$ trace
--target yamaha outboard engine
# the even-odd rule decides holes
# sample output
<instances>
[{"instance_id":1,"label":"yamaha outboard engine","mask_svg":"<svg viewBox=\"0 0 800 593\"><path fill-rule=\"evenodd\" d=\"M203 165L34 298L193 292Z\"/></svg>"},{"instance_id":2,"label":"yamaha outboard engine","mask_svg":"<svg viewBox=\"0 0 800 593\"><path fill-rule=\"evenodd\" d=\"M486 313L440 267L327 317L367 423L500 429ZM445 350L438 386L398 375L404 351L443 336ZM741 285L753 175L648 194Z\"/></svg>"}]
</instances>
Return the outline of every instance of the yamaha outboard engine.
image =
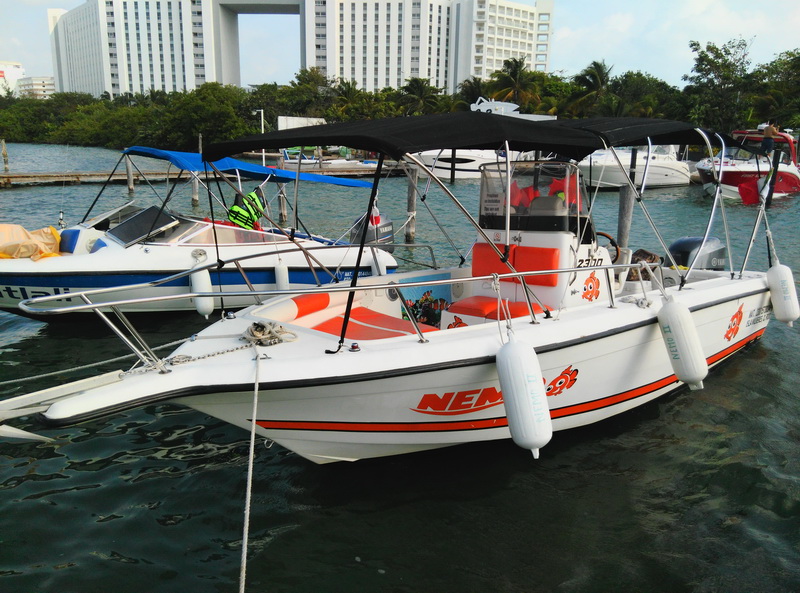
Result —
<instances>
[{"instance_id":1,"label":"yamaha outboard engine","mask_svg":"<svg viewBox=\"0 0 800 593\"><path fill-rule=\"evenodd\" d=\"M357 244L360 242L365 220L369 220L367 231L366 244L378 244L386 251L391 253L394 248L391 244L383 247L383 244L390 244L394 242L394 233L392 220L387 216L382 213L377 216L365 217L355 224L350 233L350 243Z\"/></svg>"},{"instance_id":2,"label":"yamaha outboard engine","mask_svg":"<svg viewBox=\"0 0 800 593\"><path fill-rule=\"evenodd\" d=\"M727 263L727 248L717 237L709 237L704 246L702 237L683 237L670 244L669 251L677 265L688 268L694 263L694 269L724 270Z\"/></svg>"}]
</instances>

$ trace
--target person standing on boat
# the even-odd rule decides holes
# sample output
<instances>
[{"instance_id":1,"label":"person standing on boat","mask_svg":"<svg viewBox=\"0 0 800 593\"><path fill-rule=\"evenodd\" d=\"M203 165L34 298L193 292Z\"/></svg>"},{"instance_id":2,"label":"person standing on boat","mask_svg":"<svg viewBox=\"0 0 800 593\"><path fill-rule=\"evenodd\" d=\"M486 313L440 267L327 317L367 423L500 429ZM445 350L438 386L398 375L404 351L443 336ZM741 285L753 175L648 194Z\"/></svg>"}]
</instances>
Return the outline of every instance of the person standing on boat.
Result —
<instances>
[{"instance_id":1,"label":"person standing on boat","mask_svg":"<svg viewBox=\"0 0 800 593\"><path fill-rule=\"evenodd\" d=\"M767 124L763 131L763 137L761 145L762 150L767 153L770 157L775 147L775 138L778 138L779 128L774 120L768 120Z\"/></svg>"},{"instance_id":2,"label":"person standing on boat","mask_svg":"<svg viewBox=\"0 0 800 593\"><path fill-rule=\"evenodd\" d=\"M249 230L260 230L259 219L264 213L264 206L258 194L260 188L256 188L251 192L246 195L237 194L233 205L228 212L228 219L236 225Z\"/></svg>"}]
</instances>

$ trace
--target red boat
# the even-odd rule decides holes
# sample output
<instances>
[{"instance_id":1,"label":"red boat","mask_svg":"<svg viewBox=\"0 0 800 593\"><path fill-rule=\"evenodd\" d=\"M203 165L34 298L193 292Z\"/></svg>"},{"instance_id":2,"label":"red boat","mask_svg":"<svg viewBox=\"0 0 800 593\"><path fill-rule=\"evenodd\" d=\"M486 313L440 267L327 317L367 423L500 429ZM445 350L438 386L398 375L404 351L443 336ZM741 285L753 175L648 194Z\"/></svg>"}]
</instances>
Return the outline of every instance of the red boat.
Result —
<instances>
[{"instance_id":1,"label":"red boat","mask_svg":"<svg viewBox=\"0 0 800 593\"><path fill-rule=\"evenodd\" d=\"M760 130L740 130L732 132L732 137L745 147L727 147L722 158L721 179L723 196L738 199L740 195L739 186L757 181L763 183L771 167L771 161L768 157L752 152L748 148L760 149L764 133ZM797 146L794 137L785 132L779 132L775 142L775 150L782 152L773 195L779 197L794 193L800 192L800 170L797 165ZM709 193L714 193L712 166L720 175L720 155L713 158L707 158L697 163L697 171L704 186Z\"/></svg>"}]
</instances>

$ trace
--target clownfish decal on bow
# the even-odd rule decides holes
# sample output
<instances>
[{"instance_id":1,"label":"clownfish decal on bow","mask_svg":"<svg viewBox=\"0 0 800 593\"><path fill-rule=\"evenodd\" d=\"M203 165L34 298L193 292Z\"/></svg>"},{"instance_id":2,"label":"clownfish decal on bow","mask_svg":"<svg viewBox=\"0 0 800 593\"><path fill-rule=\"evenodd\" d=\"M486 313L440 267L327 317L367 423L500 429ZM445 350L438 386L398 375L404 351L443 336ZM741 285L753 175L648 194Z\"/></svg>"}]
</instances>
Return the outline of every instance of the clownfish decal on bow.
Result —
<instances>
[{"instance_id":1,"label":"clownfish decal on bow","mask_svg":"<svg viewBox=\"0 0 800 593\"><path fill-rule=\"evenodd\" d=\"M582 298L591 302L598 298L600 293L600 280L596 276L594 270L584 283Z\"/></svg>"},{"instance_id":2,"label":"clownfish decal on bow","mask_svg":"<svg viewBox=\"0 0 800 593\"><path fill-rule=\"evenodd\" d=\"M739 330L743 317L743 305L740 305L737 311L732 316L729 323L727 330L724 335L724 336L727 341L731 341L737 334Z\"/></svg>"}]
</instances>

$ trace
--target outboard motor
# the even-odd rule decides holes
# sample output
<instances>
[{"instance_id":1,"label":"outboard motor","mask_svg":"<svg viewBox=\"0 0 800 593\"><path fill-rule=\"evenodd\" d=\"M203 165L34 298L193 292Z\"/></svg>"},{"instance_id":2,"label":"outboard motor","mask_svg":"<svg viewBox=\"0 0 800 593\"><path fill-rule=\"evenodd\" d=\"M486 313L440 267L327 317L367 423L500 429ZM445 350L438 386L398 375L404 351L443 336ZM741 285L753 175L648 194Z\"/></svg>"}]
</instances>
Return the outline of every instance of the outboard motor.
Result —
<instances>
[{"instance_id":1,"label":"outboard motor","mask_svg":"<svg viewBox=\"0 0 800 593\"><path fill-rule=\"evenodd\" d=\"M694 263L695 269L724 270L727 263L727 249L718 237L709 237L704 246L702 237L683 237L670 244L669 251L677 265L688 268Z\"/></svg>"},{"instance_id":2,"label":"outboard motor","mask_svg":"<svg viewBox=\"0 0 800 593\"><path fill-rule=\"evenodd\" d=\"M350 234L350 243L357 244L360 242L365 220L369 222L367 230L366 244L390 244L394 242L394 233L392 220L386 215L377 213L370 216L363 218L355 224ZM381 248L391 253L395 248L391 245Z\"/></svg>"}]
</instances>

